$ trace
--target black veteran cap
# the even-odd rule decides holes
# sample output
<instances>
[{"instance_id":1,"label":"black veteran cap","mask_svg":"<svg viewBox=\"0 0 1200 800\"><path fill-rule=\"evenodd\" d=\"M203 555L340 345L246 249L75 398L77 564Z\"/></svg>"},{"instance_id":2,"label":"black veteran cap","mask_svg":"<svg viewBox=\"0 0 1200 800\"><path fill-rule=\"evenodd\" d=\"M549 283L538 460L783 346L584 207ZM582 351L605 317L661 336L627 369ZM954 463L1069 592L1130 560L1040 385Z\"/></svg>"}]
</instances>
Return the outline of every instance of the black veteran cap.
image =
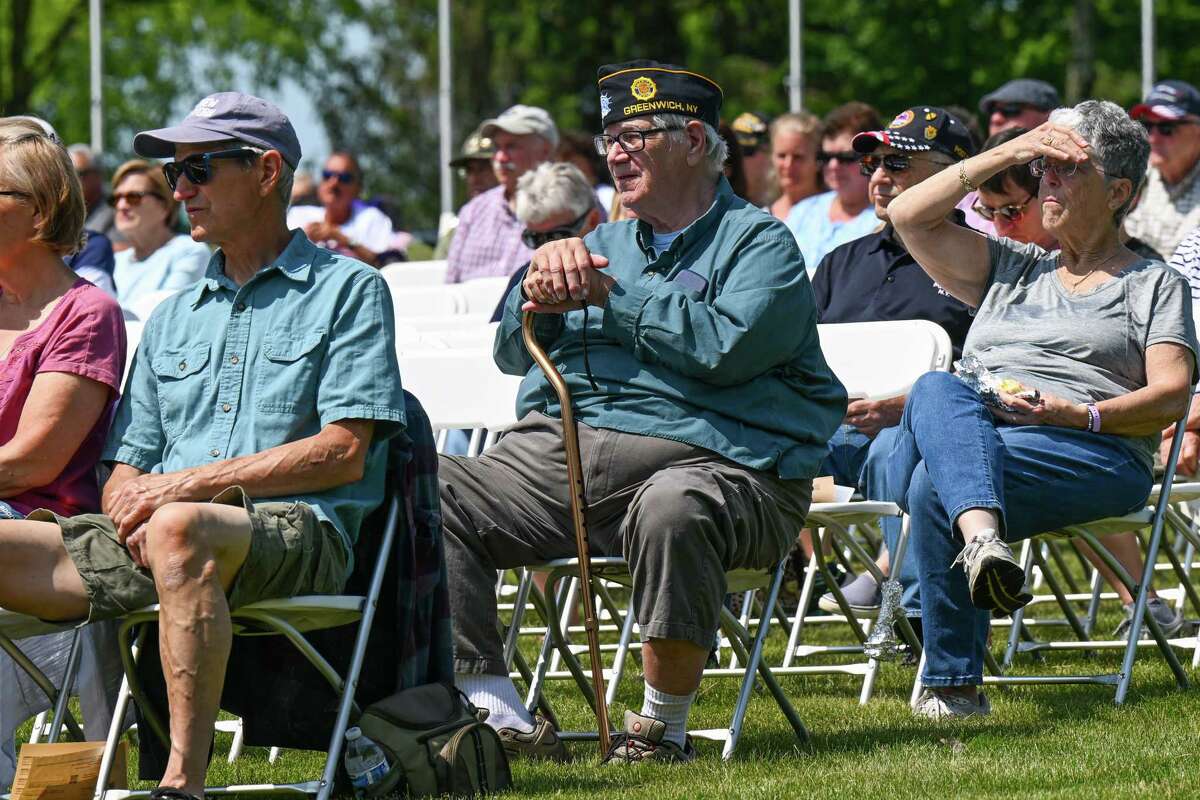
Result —
<instances>
[{"instance_id":1,"label":"black veteran cap","mask_svg":"<svg viewBox=\"0 0 1200 800\"><path fill-rule=\"evenodd\" d=\"M962 122L940 107L918 106L906 110L897 115L884 130L858 133L852 140L852 148L859 153L872 153L881 143L902 151L940 151L958 160L974 155L975 148L968 130Z\"/></svg>"},{"instance_id":2,"label":"black veteran cap","mask_svg":"<svg viewBox=\"0 0 1200 800\"><path fill-rule=\"evenodd\" d=\"M649 60L636 60L627 62L602 66L598 71L602 127L634 117L652 114L679 114L696 118L717 127L719 123L719 113L723 97L721 88L709 78L681 67Z\"/></svg>"}]
</instances>

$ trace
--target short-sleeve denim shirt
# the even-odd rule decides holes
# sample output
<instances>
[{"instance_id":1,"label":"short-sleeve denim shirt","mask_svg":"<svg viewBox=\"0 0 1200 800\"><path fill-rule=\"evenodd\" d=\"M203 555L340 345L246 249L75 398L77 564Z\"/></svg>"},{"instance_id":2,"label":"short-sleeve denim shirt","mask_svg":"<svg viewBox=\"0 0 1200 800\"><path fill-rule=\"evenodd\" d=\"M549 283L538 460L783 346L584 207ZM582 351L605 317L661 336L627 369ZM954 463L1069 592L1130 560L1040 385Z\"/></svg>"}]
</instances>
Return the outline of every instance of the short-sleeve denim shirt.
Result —
<instances>
[{"instance_id":1,"label":"short-sleeve denim shirt","mask_svg":"<svg viewBox=\"0 0 1200 800\"><path fill-rule=\"evenodd\" d=\"M404 402L396 355L393 312L388 288L378 272L363 263L314 247L300 231L293 231L291 240L280 256L240 287L224 274L224 257L219 251L211 258L204 280L161 303L146 323L103 457L149 472L170 472L256 453L317 434L325 425L348 418L377 421L363 480L318 493L269 498L273 501L300 501L311 505L318 517L333 524L352 547L363 519L384 500L386 440L404 427Z\"/></svg>"}]
</instances>

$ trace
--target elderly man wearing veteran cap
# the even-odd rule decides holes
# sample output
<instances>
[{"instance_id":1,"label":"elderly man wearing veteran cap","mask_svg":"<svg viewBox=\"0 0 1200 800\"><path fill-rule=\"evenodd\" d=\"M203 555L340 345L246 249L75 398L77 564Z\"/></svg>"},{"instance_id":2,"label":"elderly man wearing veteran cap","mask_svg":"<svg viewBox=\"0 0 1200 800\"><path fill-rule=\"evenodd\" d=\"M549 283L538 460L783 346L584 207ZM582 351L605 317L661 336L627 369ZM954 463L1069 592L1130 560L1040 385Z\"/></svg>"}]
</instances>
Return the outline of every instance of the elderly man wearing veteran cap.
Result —
<instances>
[{"instance_id":1,"label":"elderly man wearing veteran cap","mask_svg":"<svg viewBox=\"0 0 1200 800\"><path fill-rule=\"evenodd\" d=\"M597 138L622 201L638 218L600 226L585 237L548 242L536 250L520 292L510 294L495 344L496 361L505 372L526 376L518 399L521 421L481 458L442 457L440 474L454 630L456 680L472 701L491 710L490 720L513 752L560 757L564 748L547 721L529 717L509 679L496 629L495 571L574 554L559 406L521 341L522 310L540 311L535 331L570 386L579 425L593 551L627 558L633 577L634 611L644 640L645 694L641 713L628 712L608 760L691 760L694 752L685 735L687 718L714 635L730 568L770 568L787 554L803 522L826 442L842 417L847 396L820 353L810 286L794 239L783 224L733 195L722 173L726 147L716 132L722 93L711 78L652 60L602 66L598 83L604 133Z\"/></svg>"},{"instance_id":2,"label":"elderly man wearing veteran cap","mask_svg":"<svg viewBox=\"0 0 1200 800\"><path fill-rule=\"evenodd\" d=\"M499 185L477 196L462 208L456 232L449 249L447 283L455 283L483 277L509 276L528 261L531 251L520 241L524 227L515 214L517 182L523 174L552 158L559 141L558 131L548 112L541 108L515 104L495 119L484 120L479 129L479 135L492 141L492 166Z\"/></svg>"},{"instance_id":3,"label":"elderly man wearing veteran cap","mask_svg":"<svg viewBox=\"0 0 1200 800\"><path fill-rule=\"evenodd\" d=\"M914 259L890 222L888 209L895 197L974 153L972 138L963 123L940 107L917 106L899 113L885 129L858 133L850 140L853 151L859 153L861 172L869 178L868 193L883 228L833 249L821 262L812 280L820 323L841 323L922 319L937 323L949 334L956 357L960 354L972 321L972 310L935 283ZM877 401L858 399L851 401L841 426L831 441L821 474L832 475L839 485L858 486L868 499L889 499L882 462L890 455L906 401L905 395ZM867 613L879 606L879 587L868 571L843 589L854 610ZM918 616L915 572L909 563L896 575L905 587L905 605L912 616ZM883 533L889 548L894 548L900 533L899 519L884 520ZM823 609L839 610L831 593L818 600ZM966 226L961 211L956 209L949 218L955 225ZM879 564L885 574L889 571L886 554Z\"/></svg>"},{"instance_id":4,"label":"elderly man wearing veteran cap","mask_svg":"<svg viewBox=\"0 0 1200 800\"><path fill-rule=\"evenodd\" d=\"M180 125L137 134L133 147L140 156L174 159L162 167L190 222L192 238L218 247L202 281L159 305L145 327L103 457L114 465L101 500L105 513L66 518L38 510L22 521L0 522L0 607L54 620L103 620L156 602L160 603L160 647L169 703L171 751L157 796L177 798L200 796L232 638L229 609L268 598L340 592L362 519L383 501L386 440L405 425L389 297L379 273L359 262L319 249L284 222L299 145L291 123L274 105L248 95L226 91L202 99Z\"/></svg>"},{"instance_id":5,"label":"elderly man wearing veteran cap","mask_svg":"<svg viewBox=\"0 0 1200 800\"><path fill-rule=\"evenodd\" d=\"M1150 137L1150 166L1141 200L1125 221L1126 233L1142 241L1169 259L1185 236L1200 225L1200 92L1193 85L1177 80L1168 80L1155 85L1144 101L1131 109L1130 115L1145 127Z\"/></svg>"},{"instance_id":6,"label":"elderly man wearing veteran cap","mask_svg":"<svg viewBox=\"0 0 1200 800\"><path fill-rule=\"evenodd\" d=\"M745 173L747 199L753 204L759 207L765 207L774 199L771 195L771 159L769 129L769 120L762 115L755 112L745 112L734 119L731 127L741 149L743 169Z\"/></svg>"}]
</instances>

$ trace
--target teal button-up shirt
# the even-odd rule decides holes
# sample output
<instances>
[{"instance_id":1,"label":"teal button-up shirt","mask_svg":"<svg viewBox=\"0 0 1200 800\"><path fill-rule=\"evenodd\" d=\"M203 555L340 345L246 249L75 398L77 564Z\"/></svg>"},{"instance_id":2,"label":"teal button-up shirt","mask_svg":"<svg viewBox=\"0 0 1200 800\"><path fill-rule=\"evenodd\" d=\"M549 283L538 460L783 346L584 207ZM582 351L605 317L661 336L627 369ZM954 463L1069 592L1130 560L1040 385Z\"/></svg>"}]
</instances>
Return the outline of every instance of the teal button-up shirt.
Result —
<instances>
[{"instance_id":1,"label":"teal button-up shirt","mask_svg":"<svg viewBox=\"0 0 1200 800\"><path fill-rule=\"evenodd\" d=\"M825 362L818 340L813 293L796 242L784 224L733 195L725 178L720 179L713 207L681 232L665 253L654 253L652 232L645 222L630 221L601 225L584 239L590 251L610 259L604 271L616 280L604 309L590 308L587 333L590 362L599 390L591 390L583 367L583 310L540 317L535 331L569 385L579 421L588 425L677 440L704 448L753 469L772 470L785 479L814 477L826 452L826 443L845 415L847 393ZM556 396L526 351L521 334L519 289L509 295L494 347L495 362L508 374L525 375L518 398L518 416L534 411L561 417Z\"/></svg>"},{"instance_id":2,"label":"teal button-up shirt","mask_svg":"<svg viewBox=\"0 0 1200 800\"><path fill-rule=\"evenodd\" d=\"M240 287L225 275L223 253L213 254L204 279L160 304L146 323L103 457L149 472L169 472L259 452L317 434L326 424L347 419L376 420L363 480L318 493L259 499L308 503L319 518L335 525L352 551L362 520L384 500L386 440L405 427L404 404L395 347L394 319L389 291L377 271L359 262L315 247L297 230L281 255Z\"/></svg>"}]
</instances>

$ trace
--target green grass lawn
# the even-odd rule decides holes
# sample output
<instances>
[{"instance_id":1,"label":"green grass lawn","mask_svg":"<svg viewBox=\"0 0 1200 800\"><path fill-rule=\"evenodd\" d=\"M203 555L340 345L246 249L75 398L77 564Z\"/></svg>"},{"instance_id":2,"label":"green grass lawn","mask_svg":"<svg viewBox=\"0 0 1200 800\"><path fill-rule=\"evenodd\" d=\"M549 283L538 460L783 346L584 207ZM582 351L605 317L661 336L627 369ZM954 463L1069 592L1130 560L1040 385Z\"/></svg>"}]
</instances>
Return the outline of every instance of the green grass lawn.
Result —
<instances>
[{"instance_id":1,"label":"green grass lawn","mask_svg":"<svg viewBox=\"0 0 1200 800\"><path fill-rule=\"evenodd\" d=\"M670 798L879 798L887 800L965 796L987 798L1063 798L1200 797L1200 692L1178 690L1166 665L1151 648L1141 649L1130 699L1122 708L1113 704L1111 691L1104 687L1048 686L990 689L994 713L988 718L956 724L935 724L912 719L907 703L915 669L897 664L885 665L870 704L858 706L859 679L849 676L784 677L781 681L811 733L811 743L800 747L768 694L756 692L735 761L722 763L719 743L699 742L700 760L678 767L648 765L599 768L595 743L572 744L573 761L565 765L519 762L513 764L515 796L593 799L620 795L666 800ZM232 766L225 763L231 737L220 734L208 780L214 784L302 781L318 777L322 754L287 750L276 765L268 765L266 749L248 748ZM723 728L736 698L737 679L710 679L703 684L692 717L693 728ZM1068 653L1049 654L1041 665L1022 658L1014 672L1095 672L1116 670L1120 653L1112 651L1090 658ZM590 713L568 682L551 683L549 694L567 728L582 729L594 724ZM641 687L633 660L612 713L617 721L625 707L640 708ZM812 626L817 642L848 642L849 632L839 625ZM783 647L783 634L774 633L768 655L777 664ZM1101 631L1109 631L1118 619L1113 613L1103 618ZM1063 638L1069 631L1040 628Z\"/></svg>"}]
</instances>

